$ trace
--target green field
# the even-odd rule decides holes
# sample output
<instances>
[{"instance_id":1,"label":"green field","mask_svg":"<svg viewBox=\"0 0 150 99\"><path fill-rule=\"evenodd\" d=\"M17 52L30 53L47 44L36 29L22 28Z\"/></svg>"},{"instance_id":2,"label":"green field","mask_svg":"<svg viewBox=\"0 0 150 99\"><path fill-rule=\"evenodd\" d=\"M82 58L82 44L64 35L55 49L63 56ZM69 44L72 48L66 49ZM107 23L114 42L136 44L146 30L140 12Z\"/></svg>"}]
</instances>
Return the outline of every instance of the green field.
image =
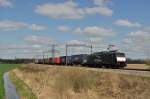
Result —
<instances>
[{"instance_id":1,"label":"green field","mask_svg":"<svg viewBox=\"0 0 150 99\"><path fill-rule=\"evenodd\" d=\"M4 73L10 70L18 67L22 65L18 64L0 64L0 99L4 99L4 88L3 75Z\"/></svg>"}]
</instances>

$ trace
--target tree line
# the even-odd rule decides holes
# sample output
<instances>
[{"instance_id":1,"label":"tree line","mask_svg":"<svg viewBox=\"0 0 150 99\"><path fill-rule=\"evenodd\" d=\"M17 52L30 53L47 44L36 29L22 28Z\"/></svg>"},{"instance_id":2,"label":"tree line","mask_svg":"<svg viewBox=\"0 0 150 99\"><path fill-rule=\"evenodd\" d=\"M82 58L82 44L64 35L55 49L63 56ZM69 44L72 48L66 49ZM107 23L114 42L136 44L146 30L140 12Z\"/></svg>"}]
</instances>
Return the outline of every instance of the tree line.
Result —
<instances>
[{"instance_id":1,"label":"tree line","mask_svg":"<svg viewBox=\"0 0 150 99\"><path fill-rule=\"evenodd\" d=\"M34 61L34 59L0 59L0 63L14 63L18 64L21 63L33 63Z\"/></svg>"}]
</instances>

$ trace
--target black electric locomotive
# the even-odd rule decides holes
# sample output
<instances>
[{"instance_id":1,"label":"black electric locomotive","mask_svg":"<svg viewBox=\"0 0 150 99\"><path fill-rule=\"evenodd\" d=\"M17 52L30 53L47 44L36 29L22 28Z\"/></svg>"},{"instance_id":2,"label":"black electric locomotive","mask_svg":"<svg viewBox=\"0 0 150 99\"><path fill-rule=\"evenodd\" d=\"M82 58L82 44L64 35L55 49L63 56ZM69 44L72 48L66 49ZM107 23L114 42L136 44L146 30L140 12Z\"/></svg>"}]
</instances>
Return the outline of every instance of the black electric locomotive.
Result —
<instances>
[{"instance_id":1,"label":"black electric locomotive","mask_svg":"<svg viewBox=\"0 0 150 99\"><path fill-rule=\"evenodd\" d=\"M125 54L124 53L109 51L102 51L104 52L99 52L93 53L93 54L88 56L87 61L87 65L91 66L102 67L102 66L108 68L122 68L126 66L126 61Z\"/></svg>"}]
</instances>

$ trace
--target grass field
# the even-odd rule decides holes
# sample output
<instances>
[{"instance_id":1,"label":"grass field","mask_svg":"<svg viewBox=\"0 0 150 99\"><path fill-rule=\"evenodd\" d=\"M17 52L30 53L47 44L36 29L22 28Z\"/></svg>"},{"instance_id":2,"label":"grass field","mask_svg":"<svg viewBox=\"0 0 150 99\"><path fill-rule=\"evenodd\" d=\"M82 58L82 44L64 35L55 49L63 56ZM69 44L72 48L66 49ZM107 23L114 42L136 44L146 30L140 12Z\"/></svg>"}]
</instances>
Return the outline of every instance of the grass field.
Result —
<instances>
[{"instance_id":1,"label":"grass field","mask_svg":"<svg viewBox=\"0 0 150 99\"><path fill-rule=\"evenodd\" d=\"M127 67L124 68L133 69L149 69L149 66L145 64L127 64Z\"/></svg>"},{"instance_id":2,"label":"grass field","mask_svg":"<svg viewBox=\"0 0 150 99\"><path fill-rule=\"evenodd\" d=\"M4 99L4 88L3 75L4 73L10 70L18 67L22 65L18 64L0 64L0 99Z\"/></svg>"},{"instance_id":3,"label":"grass field","mask_svg":"<svg viewBox=\"0 0 150 99\"><path fill-rule=\"evenodd\" d=\"M33 93L39 98L37 99L149 99L150 95L150 78L146 77L142 77L126 75L118 74L114 73L110 73L91 71L85 70L84 68L76 67L63 67L59 66L55 67L54 66L48 67L48 65L39 65L31 64L18 69L13 70L13 71L17 77L23 81L27 85L31 88Z\"/></svg>"}]
</instances>

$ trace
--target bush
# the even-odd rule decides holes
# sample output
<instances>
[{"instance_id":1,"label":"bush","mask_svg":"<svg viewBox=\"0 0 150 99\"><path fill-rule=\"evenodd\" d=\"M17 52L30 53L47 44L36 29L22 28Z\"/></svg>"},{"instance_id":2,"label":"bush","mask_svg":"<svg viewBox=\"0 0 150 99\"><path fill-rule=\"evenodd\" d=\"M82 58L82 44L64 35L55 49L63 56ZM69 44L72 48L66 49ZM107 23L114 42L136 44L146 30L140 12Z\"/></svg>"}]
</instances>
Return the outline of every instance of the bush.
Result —
<instances>
[{"instance_id":1,"label":"bush","mask_svg":"<svg viewBox=\"0 0 150 99\"><path fill-rule=\"evenodd\" d=\"M146 63L146 64L150 66L150 61Z\"/></svg>"},{"instance_id":2,"label":"bush","mask_svg":"<svg viewBox=\"0 0 150 99\"><path fill-rule=\"evenodd\" d=\"M146 65L149 66L149 70L150 68L150 61L148 61L147 60Z\"/></svg>"}]
</instances>

